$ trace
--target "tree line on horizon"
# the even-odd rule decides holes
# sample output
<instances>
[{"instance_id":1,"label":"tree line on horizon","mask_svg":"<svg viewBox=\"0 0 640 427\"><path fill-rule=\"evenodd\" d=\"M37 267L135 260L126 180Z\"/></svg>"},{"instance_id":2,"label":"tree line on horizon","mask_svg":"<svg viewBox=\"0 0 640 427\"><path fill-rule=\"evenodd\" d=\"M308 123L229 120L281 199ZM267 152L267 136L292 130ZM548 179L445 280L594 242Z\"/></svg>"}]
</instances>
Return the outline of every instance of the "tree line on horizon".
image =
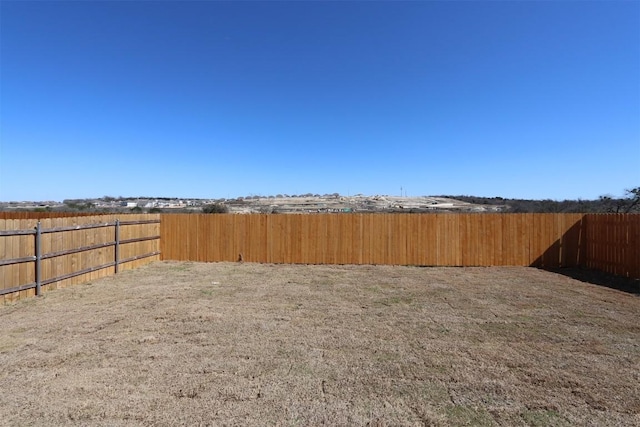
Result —
<instances>
[{"instance_id":1,"label":"tree line on horizon","mask_svg":"<svg viewBox=\"0 0 640 427\"><path fill-rule=\"evenodd\" d=\"M640 187L626 190L624 197L616 197L609 195L604 195L595 200L565 200L559 201L548 199L539 200L531 199L513 199L498 197L483 197L460 195L453 196L449 195L440 197L451 198L470 203L481 205L497 205L507 207L503 212L514 213L640 213Z\"/></svg>"}]
</instances>

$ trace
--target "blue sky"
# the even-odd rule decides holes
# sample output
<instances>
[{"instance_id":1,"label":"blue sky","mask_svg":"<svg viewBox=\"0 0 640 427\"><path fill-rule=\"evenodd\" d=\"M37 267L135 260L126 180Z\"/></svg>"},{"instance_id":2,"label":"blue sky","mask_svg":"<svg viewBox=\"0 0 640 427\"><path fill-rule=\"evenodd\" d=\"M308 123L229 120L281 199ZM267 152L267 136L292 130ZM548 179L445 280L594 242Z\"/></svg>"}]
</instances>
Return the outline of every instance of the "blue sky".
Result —
<instances>
[{"instance_id":1,"label":"blue sky","mask_svg":"<svg viewBox=\"0 0 640 427\"><path fill-rule=\"evenodd\" d=\"M622 195L625 188L640 186L640 1L314 2L4 1L0 2L0 200L57 200L108 195L207 198L306 193L377 194L399 195L401 187L409 195L468 195L544 199L591 199L603 194Z\"/></svg>"}]
</instances>

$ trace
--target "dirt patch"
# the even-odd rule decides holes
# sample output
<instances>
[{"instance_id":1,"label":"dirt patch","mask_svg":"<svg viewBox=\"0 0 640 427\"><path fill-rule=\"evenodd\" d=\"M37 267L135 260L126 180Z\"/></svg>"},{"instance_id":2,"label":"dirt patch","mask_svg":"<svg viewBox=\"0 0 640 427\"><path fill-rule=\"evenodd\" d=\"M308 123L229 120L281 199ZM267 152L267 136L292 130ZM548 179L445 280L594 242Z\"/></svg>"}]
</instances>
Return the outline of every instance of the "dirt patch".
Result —
<instances>
[{"instance_id":1,"label":"dirt patch","mask_svg":"<svg viewBox=\"0 0 640 427\"><path fill-rule=\"evenodd\" d=\"M640 425L640 297L582 282L560 275L530 268L430 268L379 266L304 266L227 263L164 263L156 263L88 284L50 292L44 296L1 307L0 362L0 425L102 425L106 426L199 425L530 425Z\"/></svg>"}]
</instances>

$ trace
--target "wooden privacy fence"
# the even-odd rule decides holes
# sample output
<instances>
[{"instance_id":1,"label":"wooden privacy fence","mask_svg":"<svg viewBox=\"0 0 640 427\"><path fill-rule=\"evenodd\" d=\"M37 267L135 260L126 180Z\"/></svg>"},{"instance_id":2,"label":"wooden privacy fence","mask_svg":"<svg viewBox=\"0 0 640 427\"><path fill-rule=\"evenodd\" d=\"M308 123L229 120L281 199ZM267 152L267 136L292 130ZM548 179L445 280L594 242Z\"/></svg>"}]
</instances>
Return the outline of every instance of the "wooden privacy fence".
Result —
<instances>
[{"instance_id":1,"label":"wooden privacy fence","mask_svg":"<svg viewBox=\"0 0 640 427\"><path fill-rule=\"evenodd\" d=\"M116 273L120 270L133 268L151 261L159 259L160 215L102 215L64 218L0 220L0 298L8 301L36 294L45 286L49 289L85 282Z\"/></svg>"},{"instance_id":2,"label":"wooden privacy fence","mask_svg":"<svg viewBox=\"0 0 640 427\"><path fill-rule=\"evenodd\" d=\"M276 263L343 264L377 264L443 266L486 266L499 265L555 267L579 265L583 259L582 243L584 236L582 214L344 214L285 215L164 214L161 221L161 243L162 259L201 261L237 261L241 253L244 261Z\"/></svg>"},{"instance_id":3,"label":"wooden privacy fence","mask_svg":"<svg viewBox=\"0 0 640 427\"><path fill-rule=\"evenodd\" d=\"M381 214L245 215L163 214L161 222L161 242L162 260L235 261L241 256L244 261L278 263L341 264L381 264L437 266L531 266L551 268L566 267L585 267L633 278L640 278L640 214Z\"/></svg>"}]
</instances>

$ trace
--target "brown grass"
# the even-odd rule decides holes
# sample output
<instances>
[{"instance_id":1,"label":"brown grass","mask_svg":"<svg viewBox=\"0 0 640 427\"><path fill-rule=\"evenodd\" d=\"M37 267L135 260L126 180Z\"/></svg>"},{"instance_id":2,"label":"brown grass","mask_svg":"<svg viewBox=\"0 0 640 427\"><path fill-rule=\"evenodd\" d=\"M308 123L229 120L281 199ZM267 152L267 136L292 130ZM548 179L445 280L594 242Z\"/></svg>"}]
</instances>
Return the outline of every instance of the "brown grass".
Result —
<instances>
[{"instance_id":1,"label":"brown grass","mask_svg":"<svg viewBox=\"0 0 640 427\"><path fill-rule=\"evenodd\" d=\"M89 284L46 293L43 297L1 307L0 360L0 425L101 425L105 426L206 425L520 425L539 426L590 425L599 426L640 425L640 297L530 268L433 268L374 266L303 266L224 263L207 264L159 262Z\"/></svg>"}]
</instances>

